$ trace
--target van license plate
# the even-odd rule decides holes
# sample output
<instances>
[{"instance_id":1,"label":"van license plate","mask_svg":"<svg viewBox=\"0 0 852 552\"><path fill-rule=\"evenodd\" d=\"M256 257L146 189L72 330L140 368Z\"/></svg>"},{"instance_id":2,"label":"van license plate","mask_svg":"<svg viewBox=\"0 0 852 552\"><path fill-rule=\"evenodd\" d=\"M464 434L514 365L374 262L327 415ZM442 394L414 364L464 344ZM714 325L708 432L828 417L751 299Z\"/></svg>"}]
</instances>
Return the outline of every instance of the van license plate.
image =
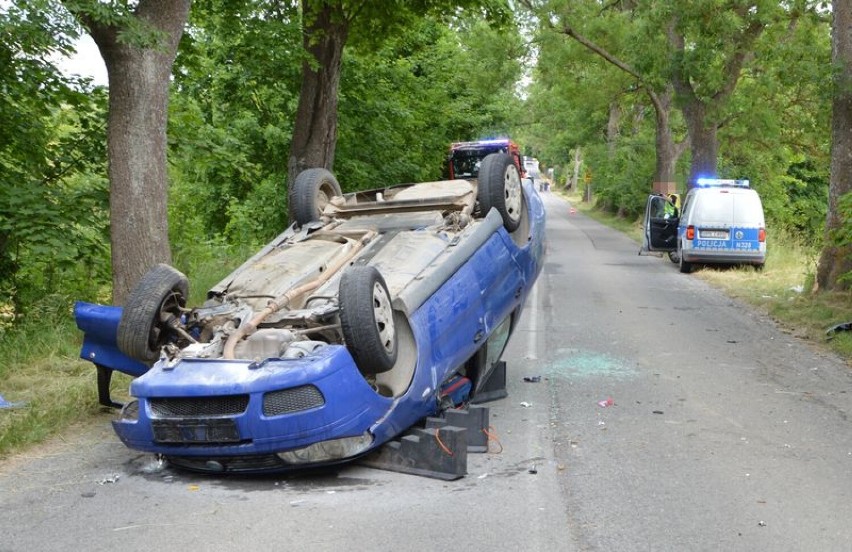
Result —
<instances>
[{"instance_id":1,"label":"van license plate","mask_svg":"<svg viewBox=\"0 0 852 552\"><path fill-rule=\"evenodd\" d=\"M705 239L721 239L728 240L728 231L722 230L704 230L699 232L700 236L698 237Z\"/></svg>"}]
</instances>

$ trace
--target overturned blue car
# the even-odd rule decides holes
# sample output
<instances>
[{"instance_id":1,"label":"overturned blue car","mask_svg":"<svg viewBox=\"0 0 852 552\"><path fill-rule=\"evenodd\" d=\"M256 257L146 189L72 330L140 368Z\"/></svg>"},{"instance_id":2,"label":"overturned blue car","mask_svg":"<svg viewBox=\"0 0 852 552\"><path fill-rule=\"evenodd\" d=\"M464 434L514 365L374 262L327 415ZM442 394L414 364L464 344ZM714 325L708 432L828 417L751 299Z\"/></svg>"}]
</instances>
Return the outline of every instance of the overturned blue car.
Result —
<instances>
[{"instance_id":1,"label":"overturned blue car","mask_svg":"<svg viewBox=\"0 0 852 552\"><path fill-rule=\"evenodd\" d=\"M323 168L301 172L289 194L295 223L209 291L202 306L187 307L188 278L168 265L157 265L139 281L123 308L78 302L74 315L85 336L81 356L97 365L101 402L112 405L107 384L113 369L133 375L129 401L112 424L121 441L132 449L163 455L172 464L189 470L234 473L273 471L338 463L357 458L393 439L426 417L477 398L501 356L543 263L545 213L540 199L507 154L492 154L484 160L477 180L427 182L343 195L335 177Z\"/></svg>"}]
</instances>

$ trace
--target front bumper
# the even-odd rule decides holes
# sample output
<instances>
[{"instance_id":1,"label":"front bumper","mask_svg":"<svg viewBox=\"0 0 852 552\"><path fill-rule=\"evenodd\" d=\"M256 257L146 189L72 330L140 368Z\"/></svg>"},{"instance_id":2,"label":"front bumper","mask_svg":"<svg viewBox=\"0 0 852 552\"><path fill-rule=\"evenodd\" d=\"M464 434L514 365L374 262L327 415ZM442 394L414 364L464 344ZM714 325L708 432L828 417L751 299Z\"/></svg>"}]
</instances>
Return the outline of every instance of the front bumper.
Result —
<instances>
[{"instance_id":1,"label":"front bumper","mask_svg":"<svg viewBox=\"0 0 852 552\"><path fill-rule=\"evenodd\" d=\"M178 464L195 469L222 471L221 466L234 466L243 469L273 469L310 463L310 456L279 454L328 443L321 463L341 461L378 446L380 440L372 438L374 426L394 409L396 402L375 392L362 377L345 347L330 345L311 357L294 360L271 360L264 362L184 359L171 368L161 362L131 384L131 394L139 400L134 406L126 407L113 425L118 437L130 448L165 455ZM351 439L352 446L333 446L341 438Z\"/></svg>"}]
</instances>

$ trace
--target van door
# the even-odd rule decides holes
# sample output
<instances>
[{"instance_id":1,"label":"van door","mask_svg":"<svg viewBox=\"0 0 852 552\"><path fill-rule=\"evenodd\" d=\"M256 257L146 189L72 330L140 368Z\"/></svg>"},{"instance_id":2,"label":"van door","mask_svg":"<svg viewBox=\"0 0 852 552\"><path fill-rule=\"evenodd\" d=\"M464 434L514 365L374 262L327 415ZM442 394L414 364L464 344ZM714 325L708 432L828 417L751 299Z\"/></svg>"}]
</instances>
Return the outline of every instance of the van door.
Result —
<instances>
[{"instance_id":1,"label":"van door","mask_svg":"<svg viewBox=\"0 0 852 552\"><path fill-rule=\"evenodd\" d=\"M644 240L643 249L650 251L661 251L668 252L677 250L677 233L679 221L679 214L677 209L667 198L657 195L652 195L648 197L643 224L644 230Z\"/></svg>"}]
</instances>

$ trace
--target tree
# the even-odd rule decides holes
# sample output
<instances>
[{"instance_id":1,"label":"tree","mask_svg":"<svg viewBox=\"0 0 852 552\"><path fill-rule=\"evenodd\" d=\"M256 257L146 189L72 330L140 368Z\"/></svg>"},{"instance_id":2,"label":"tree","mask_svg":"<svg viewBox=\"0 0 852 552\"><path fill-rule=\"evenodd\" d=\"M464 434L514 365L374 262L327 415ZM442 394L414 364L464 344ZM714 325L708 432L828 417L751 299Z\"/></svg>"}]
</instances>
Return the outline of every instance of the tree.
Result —
<instances>
[{"instance_id":1,"label":"tree","mask_svg":"<svg viewBox=\"0 0 852 552\"><path fill-rule=\"evenodd\" d=\"M0 8L0 126L0 220L0 309L12 304L16 313L32 313L36 306L69 296L93 297L102 278L103 259L108 257L106 225L105 150L102 137L107 96L84 79L64 76L57 66L57 59L71 51L79 29L71 16L54 3L42 0L18 0Z\"/></svg>"},{"instance_id":2,"label":"tree","mask_svg":"<svg viewBox=\"0 0 852 552\"><path fill-rule=\"evenodd\" d=\"M676 144L671 134L670 109L673 104L679 107L686 123L691 157L690 175L687 183L690 187L699 175L716 175L719 147L717 133L729 115L727 108L744 69L753 56L755 44L768 26L788 22L807 9L802 1L783 6L768 0L737 2L728 0L655 2L650 0L619 1L601 5L597 1L587 5L559 0L551 0L543 5L542 19L555 30L573 38L622 71L634 77L648 96L655 110L657 121L657 183L669 177L682 144ZM589 26L613 45L608 47L578 31L577 22ZM616 31L599 23L601 19L617 23ZM529 0L523 1L531 9L539 9Z\"/></svg>"},{"instance_id":3,"label":"tree","mask_svg":"<svg viewBox=\"0 0 852 552\"><path fill-rule=\"evenodd\" d=\"M109 108L107 133L110 191L111 249L113 276L113 301L121 305L133 286L150 267L160 262L170 262L171 256L168 236L166 152L167 148L166 133L171 69L188 16L191 0L141 0L132 8L125 4L117 7L92 0L62 0L67 9L77 17L93 38L106 64L109 84Z\"/></svg>"},{"instance_id":4,"label":"tree","mask_svg":"<svg viewBox=\"0 0 852 552\"><path fill-rule=\"evenodd\" d=\"M287 167L280 159L290 146L301 73L302 31L298 3L275 0L194 0L190 16L189 29L181 41L174 67L174 80L170 99L169 142L170 193L169 230L173 252L182 264L185 260L184 251L196 249L199 241L211 240L254 247L263 243L287 225L286 193Z\"/></svg>"},{"instance_id":5,"label":"tree","mask_svg":"<svg viewBox=\"0 0 852 552\"><path fill-rule=\"evenodd\" d=\"M288 183L292 183L300 171L316 166L332 170L337 136L337 117L338 95L343 49L349 34L349 28L358 11L348 12L342 1L302 0L303 18L303 45L306 55L303 61L302 82L288 164Z\"/></svg>"},{"instance_id":6,"label":"tree","mask_svg":"<svg viewBox=\"0 0 852 552\"><path fill-rule=\"evenodd\" d=\"M775 15L768 2L732 2L722 1L702 4L673 5L665 23L672 52L671 83L677 94L688 129L692 159L687 186L693 186L699 176L716 176L719 149L718 130L724 122L725 107L734 92L746 61L752 54L754 44ZM693 8L688 13L685 8Z\"/></svg>"},{"instance_id":7,"label":"tree","mask_svg":"<svg viewBox=\"0 0 852 552\"><path fill-rule=\"evenodd\" d=\"M630 65L576 31L567 21L563 21L560 31L574 39L609 63L636 79L639 87L646 94L654 109L655 117L655 146L656 161L654 175L654 191L662 193L671 193L676 191L675 182L675 168L678 160L688 144L687 140L676 141L672 121L672 99L674 95L674 86L668 83L656 87L652 81Z\"/></svg>"},{"instance_id":8,"label":"tree","mask_svg":"<svg viewBox=\"0 0 852 552\"><path fill-rule=\"evenodd\" d=\"M606 62L620 70L633 81L630 86L644 93L654 110L655 134L655 165L653 179L653 189L658 192L670 193L676 191L675 170L678 161L689 142L683 139L678 140L675 125L672 119L674 86L658 76L661 71L660 64L653 52L653 44L660 41L662 36L657 27L636 20L637 12L642 15L638 2L614 2L602 7L596 3L584 8L576 4L562 5L558 1L545 6L557 16L553 18L544 11L540 18L550 30L569 37ZM572 22L575 18L583 21L605 41L610 42L609 47L579 31L577 26ZM534 11L538 9L531 0L522 0L528 9ZM651 45L650 51L646 47L637 52L636 44ZM630 61L626 56L634 56L635 63ZM615 143L610 141L610 149Z\"/></svg>"},{"instance_id":9,"label":"tree","mask_svg":"<svg viewBox=\"0 0 852 552\"><path fill-rule=\"evenodd\" d=\"M852 190L852 4L846 0L833 0L832 58L836 73L833 97L832 144L828 211L826 226L827 243L822 252L817 273L817 282L821 290L848 290L852 284L849 275L852 270L852 241L850 231L852 210L849 201Z\"/></svg>"},{"instance_id":10,"label":"tree","mask_svg":"<svg viewBox=\"0 0 852 552\"><path fill-rule=\"evenodd\" d=\"M337 135L338 88L342 63L343 50L350 35L355 34L363 41L376 43L382 36L390 36L408 23L429 12L452 13L462 7L481 7L485 17L506 20L509 12L507 5L501 2L495 4L487 0L395 0L352 2L341 0L302 0L305 56L303 63L302 83L288 162L288 184L293 182L297 174L306 168L317 167L333 169Z\"/></svg>"}]
</instances>

